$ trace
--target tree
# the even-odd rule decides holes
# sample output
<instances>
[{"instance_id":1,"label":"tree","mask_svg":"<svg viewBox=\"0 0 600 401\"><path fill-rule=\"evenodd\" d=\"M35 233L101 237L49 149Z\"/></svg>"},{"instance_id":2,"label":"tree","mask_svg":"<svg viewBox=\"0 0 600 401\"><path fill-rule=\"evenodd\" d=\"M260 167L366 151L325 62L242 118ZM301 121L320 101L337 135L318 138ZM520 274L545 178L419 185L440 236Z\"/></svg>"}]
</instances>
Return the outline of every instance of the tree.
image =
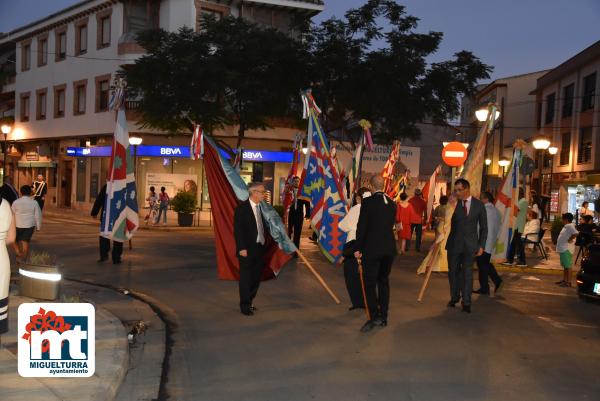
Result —
<instances>
[{"instance_id":1,"label":"tree","mask_svg":"<svg viewBox=\"0 0 600 401\"><path fill-rule=\"evenodd\" d=\"M198 33L184 27L174 34L160 30L147 31L139 34L138 41L148 52L123 72L132 94L140 99L141 125L175 132L190 131L190 120L199 123L209 131L229 125L238 125L238 147L249 129L265 129L272 126L274 120L290 116L297 122L300 111L299 89L305 86L305 56L302 43L273 29L264 28L240 18L228 17L217 20L208 18Z\"/></svg>"},{"instance_id":2,"label":"tree","mask_svg":"<svg viewBox=\"0 0 600 401\"><path fill-rule=\"evenodd\" d=\"M401 137L418 138L420 133L415 123L429 119L441 124L459 113L459 95L472 93L478 80L488 78L492 68L484 64L470 52L465 51L457 52L452 60L429 64L426 59L436 52L443 37L442 32L416 33L418 18L406 14L404 7L391 0L368 0L362 7L348 10L344 19L333 18L316 25L306 25L304 33L310 58L309 69L314 95L323 111L322 119L326 131L343 130L349 123L365 117L374 123L373 131L379 141L388 143Z\"/></svg>"}]
</instances>

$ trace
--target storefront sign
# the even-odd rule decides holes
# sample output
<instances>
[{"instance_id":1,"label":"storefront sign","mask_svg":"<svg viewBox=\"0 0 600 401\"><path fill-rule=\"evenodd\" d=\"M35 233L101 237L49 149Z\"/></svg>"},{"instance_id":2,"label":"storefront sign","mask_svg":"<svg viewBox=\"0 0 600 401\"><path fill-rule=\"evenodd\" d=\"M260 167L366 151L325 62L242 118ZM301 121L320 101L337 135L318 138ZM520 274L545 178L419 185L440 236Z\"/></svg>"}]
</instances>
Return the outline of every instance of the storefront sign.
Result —
<instances>
[{"instance_id":1,"label":"storefront sign","mask_svg":"<svg viewBox=\"0 0 600 401\"><path fill-rule=\"evenodd\" d=\"M559 190L553 190L551 191L550 204L550 213L558 213L559 209Z\"/></svg>"},{"instance_id":2,"label":"storefront sign","mask_svg":"<svg viewBox=\"0 0 600 401\"><path fill-rule=\"evenodd\" d=\"M39 154L36 152L26 152L25 155L25 159L28 161L38 161L39 159Z\"/></svg>"},{"instance_id":3,"label":"storefront sign","mask_svg":"<svg viewBox=\"0 0 600 401\"><path fill-rule=\"evenodd\" d=\"M197 182L197 175L183 174L150 173L146 173L146 191L144 195L144 199L148 196L149 188L153 186L157 194L160 193L160 187L166 187L166 192L171 198L175 196L178 191L193 192L199 200L199 190Z\"/></svg>"},{"instance_id":4,"label":"storefront sign","mask_svg":"<svg viewBox=\"0 0 600 401\"><path fill-rule=\"evenodd\" d=\"M139 145L137 148L137 156L144 157L165 157L190 158L189 146L170 146L148 145ZM268 162L291 163L293 156L293 152L286 152L262 150L244 150L243 156L244 161L253 162ZM110 157L111 150L111 146L100 146L96 147L67 147L67 155L75 157ZM227 158L229 157L225 151L220 150L222 155ZM133 147L130 147L130 148L133 153Z\"/></svg>"}]
</instances>

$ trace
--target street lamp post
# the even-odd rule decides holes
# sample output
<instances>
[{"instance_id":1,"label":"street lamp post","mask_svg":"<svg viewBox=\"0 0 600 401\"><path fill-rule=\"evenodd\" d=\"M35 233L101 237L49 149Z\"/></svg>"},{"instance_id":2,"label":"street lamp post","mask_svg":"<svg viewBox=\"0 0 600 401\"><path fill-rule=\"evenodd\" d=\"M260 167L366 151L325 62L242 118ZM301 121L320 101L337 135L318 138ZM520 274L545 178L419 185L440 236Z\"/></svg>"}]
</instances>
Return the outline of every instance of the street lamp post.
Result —
<instances>
[{"instance_id":1,"label":"street lamp post","mask_svg":"<svg viewBox=\"0 0 600 401\"><path fill-rule=\"evenodd\" d=\"M544 162L544 155L545 151L550 147L551 143L546 137L541 136L534 139L532 143L534 148L538 151L541 151L541 156L538 177L539 182L538 189L539 189L538 194L542 194L542 182Z\"/></svg>"},{"instance_id":2,"label":"street lamp post","mask_svg":"<svg viewBox=\"0 0 600 401\"><path fill-rule=\"evenodd\" d=\"M5 180L6 174L7 152L8 152L7 139L8 135L11 131L12 130L12 126L8 124L3 124L0 128L3 134L4 138L4 150L2 178L3 185Z\"/></svg>"},{"instance_id":3,"label":"street lamp post","mask_svg":"<svg viewBox=\"0 0 600 401\"><path fill-rule=\"evenodd\" d=\"M137 147L142 143L143 139L143 138L135 136L131 136L130 138L129 136L129 142L134 148L134 177L137 181Z\"/></svg>"},{"instance_id":4,"label":"street lamp post","mask_svg":"<svg viewBox=\"0 0 600 401\"><path fill-rule=\"evenodd\" d=\"M488 184L489 170L489 166L490 166L492 161L490 158L486 158L485 161L485 170L483 184L484 182L483 188L484 190L488 190Z\"/></svg>"},{"instance_id":5,"label":"street lamp post","mask_svg":"<svg viewBox=\"0 0 600 401\"><path fill-rule=\"evenodd\" d=\"M510 160L507 158L503 156L503 158L502 156L498 162L498 164L503 170L503 178L505 177L506 173L506 167L510 164Z\"/></svg>"},{"instance_id":6,"label":"street lamp post","mask_svg":"<svg viewBox=\"0 0 600 401\"><path fill-rule=\"evenodd\" d=\"M552 187L553 175L554 155L558 153L558 148L555 146L550 146L548 149L548 153L549 153L551 157L550 162L550 173L549 188L548 193L551 200L552 194ZM548 210L547 215L549 221L550 215L550 202L548 202Z\"/></svg>"}]
</instances>

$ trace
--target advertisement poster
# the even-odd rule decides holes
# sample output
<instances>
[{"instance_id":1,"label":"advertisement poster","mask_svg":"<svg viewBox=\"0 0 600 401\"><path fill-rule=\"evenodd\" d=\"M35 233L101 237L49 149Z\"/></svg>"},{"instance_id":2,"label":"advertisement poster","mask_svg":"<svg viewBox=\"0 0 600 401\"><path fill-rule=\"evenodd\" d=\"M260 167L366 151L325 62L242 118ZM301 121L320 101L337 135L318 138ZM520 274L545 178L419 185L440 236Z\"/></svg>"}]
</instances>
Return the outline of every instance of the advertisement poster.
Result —
<instances>
[{"instance_id":1,"label":"advertisement poster","mask_svg":"<svg viewBox=\"0 0 600 401\"><path fill-rule=\"evenodd\" d=\"M559 190L553 190L551 191L550 204L550 212L553 213L558 213L559 211Z\"/></svg>"},{"instance_id":2,"label":"advertisement poster","mask_svg":"<svg viewBox=\"0 0 600 401\"><path fill-rule=\"evenodd\" d=\"M150 186L154 186L157 195L160 191L160 188L164 186L168 195L172 198L181 190L194 193L199 200L200 190L197 182L198 178L196 174L178 174L156 173L146 173L146 184L144 196L144 200L148 195Z\"/></svg>"},{"instance_id":3,"label":"advertisement poster","mask_svg":"<svg viewBox=\"0 0 600 401\"><path fill-rule=\"evenodd\" d=\"M375 145L372 151L365 151L363 156L362 171L365 173L381 173L389 156L392 145ZM420 155L420 148L416 147L401 146L400 151L401 174L407 167L410 171L410 177L419 177ZM337 155L342 168L347 169L351 166L353 151L350 143L336 144Z\"/></svg>"}]
</instances>

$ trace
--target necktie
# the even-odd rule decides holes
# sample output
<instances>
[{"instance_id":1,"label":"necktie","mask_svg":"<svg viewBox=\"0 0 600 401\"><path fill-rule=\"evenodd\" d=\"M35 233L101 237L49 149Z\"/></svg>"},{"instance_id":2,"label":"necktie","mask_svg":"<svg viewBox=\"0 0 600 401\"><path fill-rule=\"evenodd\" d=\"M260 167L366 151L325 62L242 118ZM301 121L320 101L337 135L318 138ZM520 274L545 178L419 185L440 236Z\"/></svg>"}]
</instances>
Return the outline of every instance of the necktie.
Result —
<instances>
[{"instance_id":1,"label":"necktie","mask_svg":"<svg viewBox=\"0 0 600 401\"><path fill-rule=\"evenodd\" d=\"M465 216L468 216L467 201L468 200L464 200L463 203L463 205Z\"/></svg>"},{"instance_id":2,"label":"necktie","mask_svg":"<svg viewBox=\"0 0 600 401\"><path fill-rule=\"evenodd\" d=\"M257 241L264 245L265 241L263 224L260 209L258 204L256 207L255 205L256 211L257 226L258 236Z\"/></svg>"}]
</instances>

